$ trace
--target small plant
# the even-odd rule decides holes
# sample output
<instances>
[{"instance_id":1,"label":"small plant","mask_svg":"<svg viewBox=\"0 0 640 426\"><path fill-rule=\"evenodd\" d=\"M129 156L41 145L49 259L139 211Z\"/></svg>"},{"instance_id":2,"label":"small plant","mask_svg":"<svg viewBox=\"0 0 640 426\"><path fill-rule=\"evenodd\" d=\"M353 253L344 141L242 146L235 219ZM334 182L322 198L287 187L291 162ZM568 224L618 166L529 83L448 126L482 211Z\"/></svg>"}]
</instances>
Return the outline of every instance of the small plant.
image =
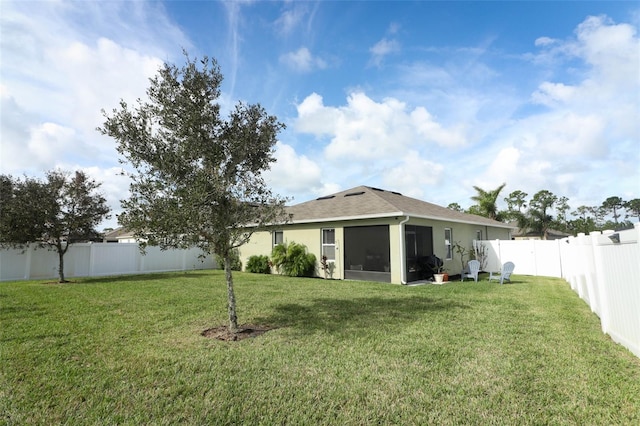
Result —
<instances>
[{"instance_id":1,"label":"small plant","mask_svg":"<svg viewBox=\"0 0 640 426\"><path fill-rule=\"evenodd\" d=\"M242 263L240 259L239 252L237 249L233 249L230 256L231 260L231 269L234 271L242 271ZM217 254L215 256L217 268L224 271L225 266L223 257Z\"/></svg>"},{"instance_id":2,"label":"small plant","mask_svg":"<svg viewBox=\"0 0 640 426\"><path fill-rule=\"evenodd\" d=\"M333 278L333 273L335 269L335 263L333 262L329 262L327 256L323 255L321 259L321 268L324 273L324 277L325 279L329 278Z\"/></svg>"},{"instance_id":3,"label":"small plant","mask_svg":"<svg viewBox=\"0 0 640 426\"><path fill-rule=\"evenodd\" d=\"M478 241L474 241L474 249L472 249L471 254L472 257L480 262L480 270L485 271L487 266L488 258L488 250L489 250L488 246Z\"/></svg>"},{"instance_id":4,"label":"small plant","mask_svg":"<svg viewBox=\"0 0 640 426\"><path fill-rule=\"evenodd\" d=\"M458 241L454 242L453 246L456 253L460 256L461 266L461 271L464 271L466 267L465 257L469 255L469 250L465 247Z\"/></svg>"},{"instance_id":5,"label":"small plant","mask_svg":"<svg viewBox=\"0 0 640 426\"><path fill-rule=\"evenodd\" d=\"M246 271L252 273L271 274L271 263L268 256L264 255L253 255L255 256L250 256L247 262L246 267Z\"/></svg>"},{"instance_id":6,"label":"small plant","mask_svg":"<svg viewBox=\"0 0 640 426\"><path fill-rule=\"evenodd\" d=\"M291 242L276 245L272 251L271 259L273 264L281 274L289 276L313 276L315 271L316 263L316 255L307 252L307 247L302 244Z\"/></svg>"}]
</instances>

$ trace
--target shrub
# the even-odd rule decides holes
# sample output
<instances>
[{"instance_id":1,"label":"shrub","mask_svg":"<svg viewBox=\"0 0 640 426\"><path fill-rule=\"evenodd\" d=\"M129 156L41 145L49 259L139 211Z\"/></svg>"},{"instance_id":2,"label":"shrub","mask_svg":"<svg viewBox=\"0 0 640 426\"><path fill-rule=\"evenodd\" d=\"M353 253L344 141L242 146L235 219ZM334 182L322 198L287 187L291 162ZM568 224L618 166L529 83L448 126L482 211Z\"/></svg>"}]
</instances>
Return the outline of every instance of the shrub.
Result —
<instances>
[{"instance_id":1,"label":"shrub","mask_svg":"<svg viewBox=\"0 0 640 426\"><path fill-rule=\"evenodd\" d=\"M231 259L231 269L234 271L242 271L242 263L240 259L239 252L237 249L233 249L230 257ZM224 258L216 254L215 256L217 268L224 271Z\"/></svg>"},{"instance_id":2,"label":"shrub","mask_svg":"<svg viewBox=\"0 0 640 426\"><path fill-rule=\"evenodd\" d=\"M262 255L254 255L249 257L246 266L246 272L256 273L269 274L271 273L271 269L268 256Z\"/></svg>"},{"instance_id":3,"label":"shrub","mask_svg":"<svg viewBox=\"0 0 640 426\"><path fill-rule=\"evenodd\" d=\"M276 245L273 249L272 254L272 262L281 274L298 277L301 276L313 276L315 271L316 257L312 254L307 252L307 248L305 245L293 242Z\"/></svg>"}]
</instances>

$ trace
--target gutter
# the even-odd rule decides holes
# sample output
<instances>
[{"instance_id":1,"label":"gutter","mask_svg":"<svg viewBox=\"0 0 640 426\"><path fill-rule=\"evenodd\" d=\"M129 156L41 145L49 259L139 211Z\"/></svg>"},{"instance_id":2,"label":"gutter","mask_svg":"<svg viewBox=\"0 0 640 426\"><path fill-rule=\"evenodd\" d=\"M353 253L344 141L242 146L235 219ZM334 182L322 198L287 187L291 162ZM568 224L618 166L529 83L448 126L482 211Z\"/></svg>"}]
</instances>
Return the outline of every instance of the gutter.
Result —
<instances>
[{"instance_id":1,"label":"gutter","mask_svg":"<svg viewBox=\"0 0 640 426\"><path fill-rule=\"evenodd\" d=\"M411 216L406 215L404 220L399 223L399 231L400 253L400 271L401 285L407 285L406 276L406 245L404 235L405 235L404 228L404 224L408 222Z\"/></svg>"},{"instance_id":2,"label":"gutter","mask_svg":"<svg viewBox=\"0 0 640 426\"><path fill-rule=\"evenodd\" d=\"M440 216L420 215L404 213L405 212L393 212L374 214L369 214L357 216L350 216L332 217L313 219L290 220L285 224L303 224L314 223L333 222L357 220L361 220L387 218L402 216L409 216L413 218L440 221L445 221L453 223L468 224L478 226L491 227L507 229L515 229L514 227L507 224L498 222L491 224L470 220L466 220L454 219Z\"/></svg>"}]
</instances>

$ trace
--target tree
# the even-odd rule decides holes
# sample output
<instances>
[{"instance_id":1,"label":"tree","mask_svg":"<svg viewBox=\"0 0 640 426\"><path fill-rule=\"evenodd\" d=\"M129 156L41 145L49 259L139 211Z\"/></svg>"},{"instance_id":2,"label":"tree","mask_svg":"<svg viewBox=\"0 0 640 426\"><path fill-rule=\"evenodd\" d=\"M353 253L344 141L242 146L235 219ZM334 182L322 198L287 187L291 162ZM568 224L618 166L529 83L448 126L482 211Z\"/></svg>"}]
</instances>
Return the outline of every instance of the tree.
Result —
<instances>
[{"instance_id":1,"label":"tree","mask_svg":"<svg viewBox=\"0 0 640 426\"><path fill-rule=\"evenodd\" d=\"M569 199L565 196L561 196L561 197L557 199L556 204L557 217L556 218L556 223L559 229L566 231L567 229L567 222L568 224L567 214L570 209L570 207L568 203Z\"/></svg>"},{"instance_id":2,"label":"tree","mask_svg":"<svg viewBox=\"0 0 640 426\"><path fill-rule=\"evenodd\" d=\"M601 207L603 210L605 216L611 214L614 220L615 225L619 223L618 219L621 215L620 211L625 205L625 201L621 198L617 196L608 197L602 204Z\"/></svg>"},{"instance_id":3,"label":"tree","mask_svg":"<svg viewBox=\"0 0 640 426\"><path fill-rule=\"evenodd\" d=\"M87 177L81 170L72 175L61 171L48 171L46 175L46 181L26 177L22 180L7 176L0 177L0 197L2 204L0 211L0 244L4 247L23 248L30 244L34 243L41 247L56 251L59 259L59 282L66 282L64 274L64 256L73 243L91 240L99 235L96 226L109 216L109 208L104 197L95 191L102 185Z\"/></svg>"},{"instance_id":4,"label":"tree","mask_svg":"<svg viewBox=\"0 0 640 426\"><path fill-rule=\"evenodd\" d=\"M464 212L464 211L461 206L457 203L453 202L455 203L451 203L446 207L454 211L460 212Z\"/></svg>"},{"instance_id":5,"label":"tree","mask_svg":"<svg viewBox=\"0 0 640 426\"><path fill-rule=\"evenodd\" d=\"M557 197L548 190L542 190L535 193L529 204L529 210L526 216L526 228L541 233L544 240L548 239L548 232L554 222L554 218L549 212L553 207L557 200Z\"/></svg>"},{"instance_id":6,"label":"tree","mask_svg":"<svg viewBox=\"0 0 640 426\"><path fill-rule=\"evenodd\" d=\"M131 107L124 102L110 114L103 111L106 121L99 131L117 140L117 150L135 170L131 175L130 198L122 202L124 213L119 216L119 222L147 244L163 248L196 246L209 254L215 253L224 258L230 332L237 333L238 327L231 264L233 250L247 242L254 231L284 220L284 199L271 193L261 174L274 162L273 152L277 134L284 126L259 105L237 104L227 119L222 119L218 102L222 77L215 59L190 60L185 51L186 64L180 68L172 64L163 64L147 90L148 101L137 100L137 105Z\"/></svg>"},{"instance_id":7,"label":"tree","mask_svg":"<svg viewBox=\"0 0 640 426\"><path fill-rule=\"evenodd\" d=\"M517 190L510 193L504 200L507 204L510 211L514 211L521 212L524 207L525 209L527 205L526 201L526 197L529 195L521 190Z\"/></svg>"},{"instance_id":8,"label":"tree","mask_svg":"<svg viewBox=\"0 0 640 426\"><path fill-rule=\"evenodd\" d=\"M632 217L636 217L640 222L640 199L633 199L626 202L625 203L624 207L626 212L626 216L627 218Z\"/></svg>"},{"instance_id":9,"label":"tree","mask_svg":"<svg viewBox=\"0 0 640 426\"><path fill-rule=\"evenodd\" d=\"M507 204L507 211L503 213L503 217L507 220L514 220L518 221L524 213L522 209L527 207L526 198L529 194L519 190L517 190L510 193L504 200Z\"/></svg>"},{"instance_id":10,"label":"tree","mask_svg":"<svg viewBox=\"0 0 640 426\"><path fill-rule=\"evenodd\" d=\"M504 183L497 188L491 191L486 191L476 186L473 187L478 194L470 198L477 202L478 210L482 216L484 216L494 220L501 220L501 215L498 211L496 202L498 198L499 194L506 185L506 183Z\"/></svg>"}]
</instances>

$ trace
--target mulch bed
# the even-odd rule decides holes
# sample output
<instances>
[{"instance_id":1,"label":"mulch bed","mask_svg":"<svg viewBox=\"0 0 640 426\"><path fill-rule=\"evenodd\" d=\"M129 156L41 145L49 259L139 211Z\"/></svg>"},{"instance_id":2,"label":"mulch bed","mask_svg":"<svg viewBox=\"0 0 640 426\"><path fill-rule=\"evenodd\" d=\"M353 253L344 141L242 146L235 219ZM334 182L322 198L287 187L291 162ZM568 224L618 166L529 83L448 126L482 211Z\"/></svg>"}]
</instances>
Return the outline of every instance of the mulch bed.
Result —
<instances>
[{"instance_id":1,"label":"mulch bed","mask_svg":"<svg viewBox=\"0 0 640 426\"><path fill-rule=\"evenodd\" d=\"M261 335L269 331L278 328L276 327L264 326L258 325L244 324L238 328L236 333L231 332L227 326L220 326L204 330L201 335L208 338L213 338L224 341L237 341L249 338L253 338Z\"/></svg>"}]
</instances>

